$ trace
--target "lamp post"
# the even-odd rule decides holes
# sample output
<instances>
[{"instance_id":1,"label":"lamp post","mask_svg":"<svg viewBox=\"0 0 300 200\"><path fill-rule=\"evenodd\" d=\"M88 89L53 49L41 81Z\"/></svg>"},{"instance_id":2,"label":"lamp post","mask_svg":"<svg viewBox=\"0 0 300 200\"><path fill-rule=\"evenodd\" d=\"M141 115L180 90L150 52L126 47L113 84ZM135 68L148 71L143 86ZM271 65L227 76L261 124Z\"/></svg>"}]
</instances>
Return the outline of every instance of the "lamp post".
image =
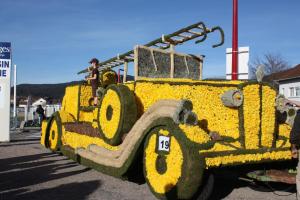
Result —
<instances>
[{"instance_id":1,"label":"lamp post","mask_svg":"<svg viewBox=\"0 0 300 200\"><path fill-rule=\"evenodd\" d=\"M18 66L14 65L14 102L13 106L14 104L13 109L13 115L15 122L16 120L17 115L16 108L16 90L17 76L17 67Z\"/></svg>"}]
</instances>

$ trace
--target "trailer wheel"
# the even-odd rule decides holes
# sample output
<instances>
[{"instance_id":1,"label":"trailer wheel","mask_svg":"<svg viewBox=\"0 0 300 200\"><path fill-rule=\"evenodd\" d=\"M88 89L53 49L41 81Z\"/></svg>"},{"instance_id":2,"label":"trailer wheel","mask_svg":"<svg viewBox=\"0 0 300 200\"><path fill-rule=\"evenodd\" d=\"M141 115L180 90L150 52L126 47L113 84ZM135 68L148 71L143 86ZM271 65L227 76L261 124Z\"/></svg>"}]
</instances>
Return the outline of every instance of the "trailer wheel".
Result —
<instances>
[{"instance_id":1,"label":"trailer wheel","mask_svg":"<svg viewBox=\"0 0 300 200\"><path fill-rule=\"evenodd\" d=\"M201 183L204 167L204 163L199 155L199 153L189 146L189 142L186 140L185 135L181 131L176 124L169 123L169 125L157 127L151 130L146 139L144 150L144 175L147 183L150 189L155 196L160 199L189 199L193 197Z\"/></svg>"}]
</instances>

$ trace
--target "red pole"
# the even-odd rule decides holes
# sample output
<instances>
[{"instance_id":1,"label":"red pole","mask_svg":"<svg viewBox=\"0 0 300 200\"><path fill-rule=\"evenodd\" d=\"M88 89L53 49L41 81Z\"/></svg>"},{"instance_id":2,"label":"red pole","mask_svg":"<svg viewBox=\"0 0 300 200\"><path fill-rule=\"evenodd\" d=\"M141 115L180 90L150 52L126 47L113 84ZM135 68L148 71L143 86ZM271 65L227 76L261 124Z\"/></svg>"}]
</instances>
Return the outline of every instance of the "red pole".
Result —
<instances>
[{"instance_id":1,"label":"red pole","mask_svg":"<svg viewBox=\"0 0 300 200\"><path fill-rule=\"evenodd\" d=\"M237 80L238 78L238 0L233 0L233 26L232 33L233 31L232 40L232 80Z\"/></svg>"}]
</instances>

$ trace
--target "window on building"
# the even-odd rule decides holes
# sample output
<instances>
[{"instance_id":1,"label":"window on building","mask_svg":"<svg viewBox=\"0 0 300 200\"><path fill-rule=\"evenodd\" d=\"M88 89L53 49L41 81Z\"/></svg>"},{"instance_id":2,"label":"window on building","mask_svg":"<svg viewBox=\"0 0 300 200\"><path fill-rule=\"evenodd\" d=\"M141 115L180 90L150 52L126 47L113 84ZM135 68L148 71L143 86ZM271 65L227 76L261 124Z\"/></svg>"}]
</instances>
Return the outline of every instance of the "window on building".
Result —
<instances>
[{"instance_id":1,"label":"window on building","mask_svg":"<svg viewBox=\"0 0 300 200\"><path fill-rule=\"evenodd\" d=\"M300 95L300 87L296 87L296 96L299 97Z\"/></svg>"},{"instance_id":2,"label":"window on building","mask_svg":"<svg viewBox=\"0 0 300 200\"><path fill-rule=\"evenodd\" d=\"M284 95L284 88L281 88L281 94Z\"/></svg>"},{"instance_id":3,"label":"window on building","mask_svg":"<svg viewBox=\"0 0 300 200\"><path fill-rule=\"evenodd\" d=\"M290 87L290 97L294 97L295 95L295 88L294 87Z\"/></svg>"}]
</instances>

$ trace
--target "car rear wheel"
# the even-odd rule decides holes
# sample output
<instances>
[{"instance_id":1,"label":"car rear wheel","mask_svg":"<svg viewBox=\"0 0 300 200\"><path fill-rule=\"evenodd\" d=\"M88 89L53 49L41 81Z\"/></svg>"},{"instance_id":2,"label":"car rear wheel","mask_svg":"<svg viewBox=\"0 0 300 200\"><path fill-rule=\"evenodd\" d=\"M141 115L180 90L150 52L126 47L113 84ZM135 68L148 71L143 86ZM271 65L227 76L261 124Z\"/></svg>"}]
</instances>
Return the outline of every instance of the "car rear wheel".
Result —
<instances>
[{"instance_id":1,"label":"car rear wheel","mask_svg":"<svg viewBox=\"0 0 300 200\"><path fill-rule=\"evenodd\" d=\"M54 151L58 151L61 145L62 126L60 116L58 112L56 113L54 113L49 122L47 127L45 139L45 146L51 150Z\"/></svg>"}]
</instances>

